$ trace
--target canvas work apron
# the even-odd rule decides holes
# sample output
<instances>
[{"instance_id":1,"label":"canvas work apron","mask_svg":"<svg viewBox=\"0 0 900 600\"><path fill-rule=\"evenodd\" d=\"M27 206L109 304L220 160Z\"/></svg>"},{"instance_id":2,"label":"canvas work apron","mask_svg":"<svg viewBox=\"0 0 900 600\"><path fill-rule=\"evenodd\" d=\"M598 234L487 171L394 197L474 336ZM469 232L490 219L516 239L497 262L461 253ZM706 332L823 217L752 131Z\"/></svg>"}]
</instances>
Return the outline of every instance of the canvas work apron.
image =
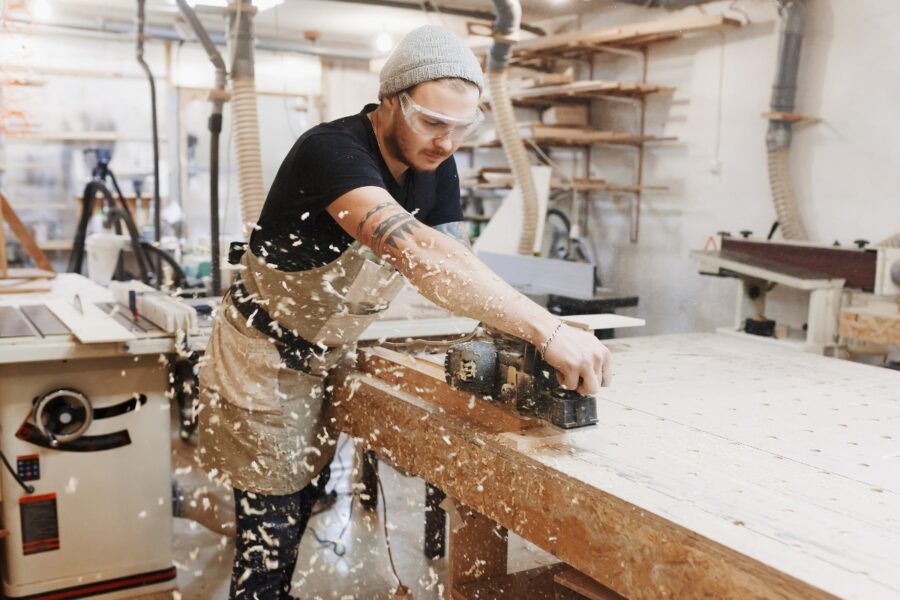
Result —
<instances>
[{"instance_id":1,"label":"canvas work apron","mask_svg":"<svg viewBox=\"0 0 900 600\"><path fill-rule=\"evenodd\" d=\"M226 296L211 335L200 376L201 397L199 417L200 461L213 477L219 478L242 490L267 494L291 494L303 488L332 459L336 438L325 415L326 377L336 366L355 357L355 341L401 290L404 280L397 271L379 262L365 246L355 243L332 262L318 268L294 272L280 271L247 249L241 258L241 293L236 295L234 286ZM285 331L316 346L300 366L282 342ZM258 329L258 308L272 318L264 333ZM253 302L239 310L235 303Z\"/></svg>"}]
</instances>

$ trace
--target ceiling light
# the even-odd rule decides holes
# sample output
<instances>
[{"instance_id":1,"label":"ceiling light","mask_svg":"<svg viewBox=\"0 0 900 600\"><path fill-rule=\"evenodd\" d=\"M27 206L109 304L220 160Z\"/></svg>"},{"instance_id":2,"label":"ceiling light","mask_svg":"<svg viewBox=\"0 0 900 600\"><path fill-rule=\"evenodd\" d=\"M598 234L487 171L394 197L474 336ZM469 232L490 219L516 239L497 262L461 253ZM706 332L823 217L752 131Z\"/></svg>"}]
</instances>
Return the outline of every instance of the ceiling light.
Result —
<instances>
[{"instance_id":1,"label":"ceiling light","mask_svg":"<svg viewBox=\"0 0 900 600\"><path fill-rule=\"evenodd\" d=\"M279 6L283 4L284 0L254 0L253 4L260 12Z\"/></svg>"},{"instance_id":2,"label":"ceiling light","mask_svg":"<svg viewBox=\"0 0 900 600\"><path fill-rule=\"evenodd\" d=\"M52 15L52 8L48 0L34 0L31 7L34 17L39 20L48 20Z\"/></svg>"},{"instance_id":3,"label":"ceiling light","mask_svg":"<svg viewBox=\"0 0 900 600\"><path fill-rule=\"evenodd\" d=\"M390 34L385 31L381 31L375 38L373 44L374 48L378 53L385 54L389 52L393 48L394 42Z\"/></svg>"},{"instance_id":4,"label":"ceiling light","mask_svg":"<svg viewBox=\"0 0 900 600\"><path fill-rule=\"evenodd\" d=\"M253 0L252 5L260 12L276 7L284 3L284 0ZM226 7L229 3L229 0L188 0L188 4L192 6Z\"/></svg>"},{"instance_id":5,"label":"ceiling light","mask_svg":"<svg viewBox=\"0 0 900 600\"><path fill-rule=\"evenodd\" d=\"M226 7L228 3L228 0L188 0L188 4L193 7L199 6L220 7Z\"/></svg>"}]
</instances>

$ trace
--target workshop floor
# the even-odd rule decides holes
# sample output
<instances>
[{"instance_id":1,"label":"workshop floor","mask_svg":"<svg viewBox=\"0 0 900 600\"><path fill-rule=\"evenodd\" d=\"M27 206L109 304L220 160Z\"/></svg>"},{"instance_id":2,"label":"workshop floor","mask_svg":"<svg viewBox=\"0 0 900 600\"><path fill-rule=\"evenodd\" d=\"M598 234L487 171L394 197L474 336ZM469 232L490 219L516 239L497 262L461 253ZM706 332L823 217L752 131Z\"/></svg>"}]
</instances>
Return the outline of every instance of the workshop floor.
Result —
<instances>
[{"instance_id":1,"label":"workshop floor","mask_svg":"<svg viewBox=\"0 0 900 600\"><path fill-rule=\"evenodd\" d=\"M332 464L332 479L327 488L338 491L338 500L333 508L313 518L302 542L299 560L294 576L294 596L305 599L375 600L391 598L396 583L389 565L382 524L382 505L375 511L366 511L356 501L351 509L351 498L348 494L351 487L354 456L353 445L342 438L340 455ZM389 536L398 572L416 600L445 598L446 559L428 560L423 556L424 482L417 478L404 476L382 462L380 472L387 499ZM174 554L181 600L218 600L227 598L234 547L231 541L192 521L178 518L175 522ZM556 562L554 558L516 536L510 535L509 569L515 571ZM174 444L174 468L190 464L193 448L176 440ZM336 544L317 542L313 532L322 540L334 540Z\"/></svg>"}]
</instances>

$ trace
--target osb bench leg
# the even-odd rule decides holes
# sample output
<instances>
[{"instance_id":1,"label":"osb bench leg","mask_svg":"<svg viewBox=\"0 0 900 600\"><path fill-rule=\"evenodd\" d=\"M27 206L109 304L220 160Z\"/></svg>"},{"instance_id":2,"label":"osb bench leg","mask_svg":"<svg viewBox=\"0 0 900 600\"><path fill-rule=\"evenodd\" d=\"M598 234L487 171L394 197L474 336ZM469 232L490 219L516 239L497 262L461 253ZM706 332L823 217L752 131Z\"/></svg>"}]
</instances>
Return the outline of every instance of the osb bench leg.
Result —
<instances>
[{"instance_id":1,"label":"osb bench leg","mask_svg":"<svg viewBox=\"0 0 900 600\"><path fill-rule=\"evenodd\" d=\"M448 576L448 584L452 598L459 598L455 589L462 584L501 575L507 574L507 555L508 537L507 530L490 519L471 509L448 498L444 505L450 517L450 530Z\"/></svg>"}]
</instances>

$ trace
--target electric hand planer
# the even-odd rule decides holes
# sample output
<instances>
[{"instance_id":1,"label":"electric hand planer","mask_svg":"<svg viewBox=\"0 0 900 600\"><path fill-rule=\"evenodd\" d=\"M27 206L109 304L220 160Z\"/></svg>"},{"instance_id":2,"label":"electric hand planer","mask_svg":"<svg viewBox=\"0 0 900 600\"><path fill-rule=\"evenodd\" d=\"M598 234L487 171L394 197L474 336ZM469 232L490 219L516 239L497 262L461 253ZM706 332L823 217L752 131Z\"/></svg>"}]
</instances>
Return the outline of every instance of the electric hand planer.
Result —
<instances>
[{"instance_id":1,"label":"electric hand planer","mask_svg":"<svg viewBox=\"0 0 900 600\"><path fill-rule=\"evenodd\" d=\"M520 413L538 417L564 429L570 429L592 425L597 422L596 398L565 389L559 384L555 369L543 360L535 346L521 340L495 333L493 339L462 342L451 346L447 351L444 364L446 381L455 389L476 395L486 400L514 406Z\"/></svg>"}]
</instances>

